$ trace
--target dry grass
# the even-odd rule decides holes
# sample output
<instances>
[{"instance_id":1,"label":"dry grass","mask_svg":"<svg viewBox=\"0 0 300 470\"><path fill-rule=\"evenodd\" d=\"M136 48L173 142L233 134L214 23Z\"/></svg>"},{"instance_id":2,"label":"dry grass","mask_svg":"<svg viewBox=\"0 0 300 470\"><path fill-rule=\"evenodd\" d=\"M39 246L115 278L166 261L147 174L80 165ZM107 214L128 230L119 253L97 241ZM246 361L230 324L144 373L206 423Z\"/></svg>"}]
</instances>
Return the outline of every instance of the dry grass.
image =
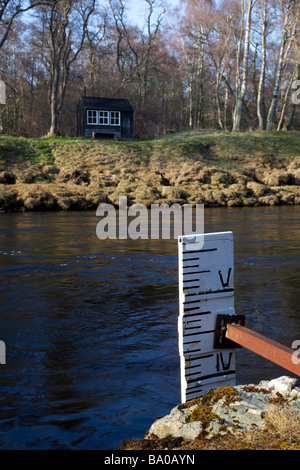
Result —
<instances>
[{"instance_id":1,"label":"dry grass","mask_svg":"<svg viewBox=\"0 0 300 470\"><path fill-rule=\"evenodd\" d=\"M186 450L246 450L300 450L300 413L283 407L274 407L269 408L265 414L265 423L266 425L264 429L254 428L242 431L238 431L234 434L229 433L223 436L218 435L208 440L201 436L192 442L183 442L182 447Z\"/></svg>"},{"instance_id":2,"label":"dry grass","mask_svg":"<svg viewBox=\"0 0 300 470\"><path fill-rule=\"evenodd\" d=\"M238 135L222 132L201 132L193 131L128 142L70 138L59 138L29 139L0 136L0 186L10 186L10 190L0 189L0 210L24 208L28 210L75 209L93 209L103 199L118 205L119 195L128 196L129 203L188 203L192 204L203 203L207 206L225 206L295 204L300 204L299 186L300 182L300 133L243 133ZM9 171L16 183L6 179Z\"/></svg>"},{"instance_id":3,"label":"dry grass","mask_svg":"<svg viewBox=\"0 0 300 470\"><path fill-rule=\"evenodd\" d=\"M299 442L300 438L300 413L295 412L281 408L271 407L267 412L265 418L266 422L270 429L274 432L276 436L285 441L292 442Z\"/></svg>"}]
</instances>

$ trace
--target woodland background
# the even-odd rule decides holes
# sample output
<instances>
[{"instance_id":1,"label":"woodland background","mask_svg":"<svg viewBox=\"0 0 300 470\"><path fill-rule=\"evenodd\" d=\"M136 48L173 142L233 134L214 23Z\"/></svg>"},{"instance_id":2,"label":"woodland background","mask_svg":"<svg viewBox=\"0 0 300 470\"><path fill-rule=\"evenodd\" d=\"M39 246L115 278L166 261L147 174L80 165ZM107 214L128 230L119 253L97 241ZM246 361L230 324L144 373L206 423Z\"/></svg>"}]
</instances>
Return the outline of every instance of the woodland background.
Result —
<instances>
[{"instance_id":1,"label":"woodland background","mask_svg":"<svg viewBox=\"0 0 300 470\"><path fill-rule=\"evenodd\" d=\"M75 136L75 112L78 99L84 92L89 96L128 98L135 109L135 137L140 138L167 132L202 129L216 129L232 131L267 130L300 130L299 107L291 99L296 80L300 80L300 4L295 0L181 0L179 9L174 10L163 0L139 0L146 6L145 22L142 28L128 21L126 0L48 0L42 1L0 0L0 78L6 83L6 105L0 105L0 132L9 135L32 137L41 137L49 134Z\"/></svg>"}]
</instances>

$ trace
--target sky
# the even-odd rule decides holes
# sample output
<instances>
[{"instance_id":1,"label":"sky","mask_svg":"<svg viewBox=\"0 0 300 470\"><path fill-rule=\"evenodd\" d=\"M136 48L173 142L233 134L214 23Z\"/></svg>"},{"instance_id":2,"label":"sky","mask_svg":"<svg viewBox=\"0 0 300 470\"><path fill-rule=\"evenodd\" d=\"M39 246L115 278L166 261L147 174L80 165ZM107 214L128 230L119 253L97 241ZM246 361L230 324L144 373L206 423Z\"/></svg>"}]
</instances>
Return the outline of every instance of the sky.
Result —
<instances>
[{"instance_id":1,"label":"sky","mask_svg":"<svg viewBox=\"0 0 300 470\"><path fill-rule=\"evenodd\" d=\"M145 18L147 10L147 6L148 6L145 0L127 0L128 15L128 19L129 19L131 23L136 24L140 27L142 28L144 26L145 22ZM179 6L180 0L167 0L167 3L171 8L172 9L178 6ZM168 13L165 14L168 16ZM162 3L166 3L165 1Z\"/></svg>"}]
</instances>

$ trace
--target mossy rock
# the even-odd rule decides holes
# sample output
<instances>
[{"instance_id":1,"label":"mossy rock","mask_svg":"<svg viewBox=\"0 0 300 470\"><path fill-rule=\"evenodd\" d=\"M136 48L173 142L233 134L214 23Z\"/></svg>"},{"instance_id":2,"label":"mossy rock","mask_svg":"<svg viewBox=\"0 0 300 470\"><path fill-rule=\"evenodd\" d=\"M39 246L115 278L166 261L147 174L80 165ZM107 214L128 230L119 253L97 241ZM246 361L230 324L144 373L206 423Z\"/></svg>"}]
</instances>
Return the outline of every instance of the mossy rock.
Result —
<instances>
[{"instance_id":1,"label":"mossy rock","mask_svg":"<svg viewBox=\"0 0 300 470\"><path fill-rule=\"evenodd\" d=\"M83 183L90 184L90 174L89 172L79 168L72 171L64 171L61 176L65 182L71 181L75 184L79 185Z\"/></svg>"},{"instance_id":2,"label":"mossy rock","mask_svg":"<svg viewBox=\"0 0 300 470\"><path fill-rule=\"evenodd\" d=\"M246 186L250 194L251 192L254 196L258 197L262 197L268 193L270 192L270 190L265 184L261 183L254 182L249 181Z\"/></svg>"},{"instance_id":3,"label":"mossy rock","mask_svg":"<svg viewBox=\"0 0 300 470\"><path fill-rule=\"evenodd\" d=\"M35 172L31 172L25 173L25 174L22 179L24 184L32 184L40 182L40 183L50 181L52 181L53 178L52 175L44 173L41 171L37 171Z\"/></svg>"},{"instance_id":4,"label":"mossy rock","mask_svg":"<svg viewBox=\"0 0 300 470\"><path fill-rule=\"evenodd\" d=\"M18 197L17 192L6 187L0 187L0 211L4 211L5 212L14 210L19 208L22 204L19 200Z\"/></svg>"},{"instance_id":5,"label":"mossy rock","mask_svg":"<svg viewBox=\"0 0 300 470\"><path fill-rule=\"evenodd\" d=\"M226 187L229 185L233 184L236 182L232 175L231 174L224 171L223 172L217 171L211 175L210 179L211 185L216 186L224 185Z\"/></svg>"},{"instance_id":6,"label":"mossy rock","mask_svg":"<svg viewBox=\"0 0 300 470\"><path fill-rule=\"evenodd\" d=\"M13 172L7 171L3 171L1 172L0 173L0 184L4 184L11 185L16 183L16 176Z\"/></svg>"}]
</instances>

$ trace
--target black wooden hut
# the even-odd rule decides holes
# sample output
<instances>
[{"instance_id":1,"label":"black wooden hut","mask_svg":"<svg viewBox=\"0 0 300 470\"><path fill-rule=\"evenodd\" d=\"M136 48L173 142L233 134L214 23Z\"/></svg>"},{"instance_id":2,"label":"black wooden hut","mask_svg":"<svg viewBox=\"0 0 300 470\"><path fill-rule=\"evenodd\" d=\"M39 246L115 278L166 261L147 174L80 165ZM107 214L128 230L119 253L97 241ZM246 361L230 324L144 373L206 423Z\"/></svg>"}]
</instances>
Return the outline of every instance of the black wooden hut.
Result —
<instances>
[{"instance_id":1,"label":"black wooden hut","mask_svg":"<svg viewBox=\"0 0 300 470\"><path fill-rule=\"evenodd\" d=\"M127 99L89 97L83 96L79 100L77 106L76 135L79 136L100 138L102 137L107 138L132 139L134 134L134 110Z\"/></svg>"}]
</instances>

